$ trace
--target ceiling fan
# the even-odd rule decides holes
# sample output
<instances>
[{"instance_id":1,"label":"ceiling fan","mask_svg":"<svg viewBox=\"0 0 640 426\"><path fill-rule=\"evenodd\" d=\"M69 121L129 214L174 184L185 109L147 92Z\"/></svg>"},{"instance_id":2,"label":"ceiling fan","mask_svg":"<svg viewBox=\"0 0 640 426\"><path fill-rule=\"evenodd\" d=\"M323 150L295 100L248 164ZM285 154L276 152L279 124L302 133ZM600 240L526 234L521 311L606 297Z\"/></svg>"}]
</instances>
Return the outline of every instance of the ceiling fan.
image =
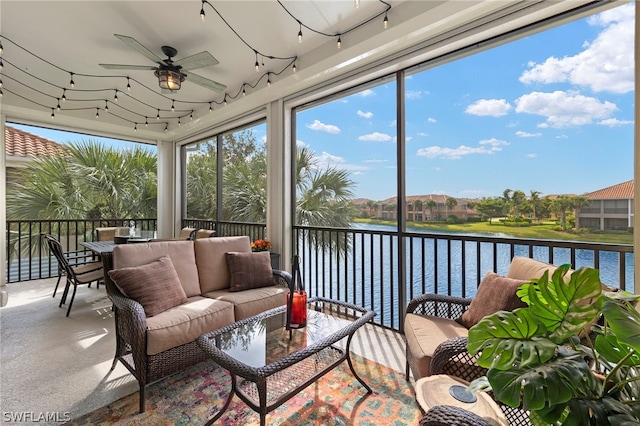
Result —
<instances>
[{"instance_id":1,"label":"ceiling fan","mask_svg":"<svg viewBox=\"0 0 640 426\"><path fill-rule=\"evenodd\" d=\"M120 40L152 61L158 64L157 66L114 64L98 64L107 69L134 70L155 70L154 74L158 79L160 87L164 90L171 92L179 90L182 83L185 79L206 88L219 92L223 92L227 86L223 84L198 75L190 72L190 70L218 64L218 60L212 56L209 52L205 51L174 61L172 58L177 55L177 50L169 46L162 46L162 50L168 59L162 59L133 38L128 36L113 34Z\"/></svg>"}]
</instances>

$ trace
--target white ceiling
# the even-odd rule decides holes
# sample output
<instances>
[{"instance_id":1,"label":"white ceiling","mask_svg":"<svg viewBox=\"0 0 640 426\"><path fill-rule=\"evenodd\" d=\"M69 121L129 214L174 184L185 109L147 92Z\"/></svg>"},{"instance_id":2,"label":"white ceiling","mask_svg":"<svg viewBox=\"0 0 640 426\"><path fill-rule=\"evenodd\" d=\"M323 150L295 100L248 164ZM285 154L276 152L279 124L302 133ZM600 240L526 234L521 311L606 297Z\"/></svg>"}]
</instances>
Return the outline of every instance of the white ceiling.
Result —
<instances>
[{"instance_id":1,"label":"white ceiling","mask_svg":"<svg viewBox=\"0 0 640 426\"><path fill-rule=\"evenodd\" d=\"M269 102L318 85L350 72L378 63L413 46L421 46L419 53L380 67L380 72L387 72L500 33L591 2L574 0L541 2L532 0L468 1L461 0L423 1L390 0L385 3L375 0L361 0L357 9L353 0L331 1L320 0L272 1L212 1L204 5L206 20L200 21L201 0L163 1L26 1L0 0L3 69L1 73L3 94L0 106L7 120L82 131L102 135L134 140L150 141L183 139L230 117L262 106ZM164 59L161 46L168 45L178 49L177 59L208 50L220 63L216 65L192 70L197 74L227 85L226 92L217 93L186 80L178 92L161 94L153 71L117 71L104 69L99 63L154 65L150 60L121 41L114 34L128 35ZM296 19L305 25L327 34L343 33L341 50L336 47L337 37L321 36L303 27L303 43L296 38L300 27ZM254 49L266 56L258 74L254 69L255 55ZM289 60L271 59L267 57L296 57L297 73L292 72ZM382 29L386 4L390 4L388 29ZM61 102L60 112L55 108L66 87L66 102ZM611 7L614 2L599 2L597 8ZM265 72L278 73L268 76L273 84L267 88ZM75 90L70 88L70 73L74 73ZM350 32L345 32L375 16L380 15ZM126 92L127 75L133 90ZM247 96L240 95L244 84ZM225 93L229 102L223 106ZM209 114L210 102L215 112ZM159 108L161 119L155 120ZM113 102L116 92L120 101ZM238 36L224 22L229 23Z\"/></svg>"}]
</instances>

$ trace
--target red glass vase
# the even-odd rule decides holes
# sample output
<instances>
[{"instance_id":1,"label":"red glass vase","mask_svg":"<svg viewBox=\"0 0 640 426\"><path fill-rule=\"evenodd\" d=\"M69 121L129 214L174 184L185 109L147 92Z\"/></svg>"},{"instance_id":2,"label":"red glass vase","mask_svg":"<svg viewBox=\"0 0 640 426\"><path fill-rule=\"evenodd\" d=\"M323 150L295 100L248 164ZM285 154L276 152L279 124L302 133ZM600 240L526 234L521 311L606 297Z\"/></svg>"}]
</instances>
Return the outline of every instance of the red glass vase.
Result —
<instances>
[{"instance_id":1,"label":"red glass vase","mask_svg":"<svg viewBox=\"0 0 640 426\"><path fill-rule=\"evenodd\" d=\"M301 328L306 326L307 316L307 295L305 290L294 290L292 300L290 300L292 294L288 292L287 299L287 304L289 323L291 328Z\"/></svg>"}]
</instances>

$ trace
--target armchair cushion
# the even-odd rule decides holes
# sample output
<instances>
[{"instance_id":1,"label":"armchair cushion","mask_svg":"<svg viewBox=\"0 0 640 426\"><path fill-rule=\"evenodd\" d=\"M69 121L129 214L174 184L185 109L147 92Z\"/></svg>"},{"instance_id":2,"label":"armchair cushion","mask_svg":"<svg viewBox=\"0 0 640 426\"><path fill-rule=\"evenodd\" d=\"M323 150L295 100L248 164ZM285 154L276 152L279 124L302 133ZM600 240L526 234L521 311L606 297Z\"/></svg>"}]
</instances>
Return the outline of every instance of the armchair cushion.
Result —
<instances>
[{"instance_id":1,"label":"armchair cushion","mask_svg":"<svg viewBox=\"0 0 640 426\"><path fill-rule=\"evenodd\" d=\"M271 286L275 285L271 264L271 260L269 252L227 252L226 257L231 281L229 291L234 292L250 289Z\"/></svg>"},{"instance_id":2,"label":"armchair cushion","mask_svg":"<svg viewBox=\"0 0 640 426\"><path fill-rule=\"evenodd\" d=\"M150 263L141 266L116 269L108 272L111 278L124 295L139 302L143 307L146 315L150 317L187 302L187 297L178 277L177 273L169 256L164 256Z\"/></svg>"},{"instance_id":3,"label":"armchair cushion","mask_svg":"<svg viewBox=\"0 0 640 426\"><path fill-rule=\"evenodd\" d=\"M473 299L467 311L463 313L461 317L456 320L465 327L470 328L479 322L482 318L486 316L502 310L509 311L526 306L516 294L517 289L528 280L522 280L501 276L493 272L488 272L483 279L480 284L476 295Z\"/></svg>"}]
</instances>

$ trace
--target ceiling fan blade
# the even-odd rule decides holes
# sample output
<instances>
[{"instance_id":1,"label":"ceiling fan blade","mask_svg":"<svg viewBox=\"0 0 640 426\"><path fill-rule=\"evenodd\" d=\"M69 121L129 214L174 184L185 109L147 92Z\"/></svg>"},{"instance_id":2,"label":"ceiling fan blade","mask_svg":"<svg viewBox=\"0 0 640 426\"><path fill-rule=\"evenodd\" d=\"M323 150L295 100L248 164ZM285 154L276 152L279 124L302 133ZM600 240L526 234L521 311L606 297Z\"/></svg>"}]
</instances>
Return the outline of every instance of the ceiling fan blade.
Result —
<instances>
[{"instance_id":1,"label":"ceiling fan blade","mask_svg":"<svg viewBox=\"0 0 640 426\"><path fill-rule=\"evenodd\" d=\"M204 51L199 53L174 61L173 65L182 67L182 69L187 71L189 70L215 65L220 62L207 51Z\"/></svg>"},{"instance_id":2,"label":"ceiling fan blade","mask_svg":"<svg viewBox=\"0 0 640 426\"><path fill-rule=\"evenodd\" d=\"M184 72L187 81L190 81L203 87L208 88L215 91L219 93L223 92L227 86L223 84L195 74L191 73Z\"/></svg>"},{"instance_id":3,"label":"ceiling fan blade","mask_svg":"<svg viewBox=\"0 0 640 426\"><path fill-rule=\"evenodd\" d=\"M154 70L158 68L157 66L137 65L115 64L98 64L101 66L107 69L114 69L137 70Z\"/></svg>"},{"instance_id":4,"label":"ceiling fan blade","mask_svg":"<svg viewBox=\"0 0 640 426\"><path fill-rule=\"evenodd\" d=\"M154 62L162 64L164 63L164 60L158 56L141 44L138 41L131 37L117 34L114 34L116 37L128 45L135 50Z\"/></svg>"}]
</instances>

